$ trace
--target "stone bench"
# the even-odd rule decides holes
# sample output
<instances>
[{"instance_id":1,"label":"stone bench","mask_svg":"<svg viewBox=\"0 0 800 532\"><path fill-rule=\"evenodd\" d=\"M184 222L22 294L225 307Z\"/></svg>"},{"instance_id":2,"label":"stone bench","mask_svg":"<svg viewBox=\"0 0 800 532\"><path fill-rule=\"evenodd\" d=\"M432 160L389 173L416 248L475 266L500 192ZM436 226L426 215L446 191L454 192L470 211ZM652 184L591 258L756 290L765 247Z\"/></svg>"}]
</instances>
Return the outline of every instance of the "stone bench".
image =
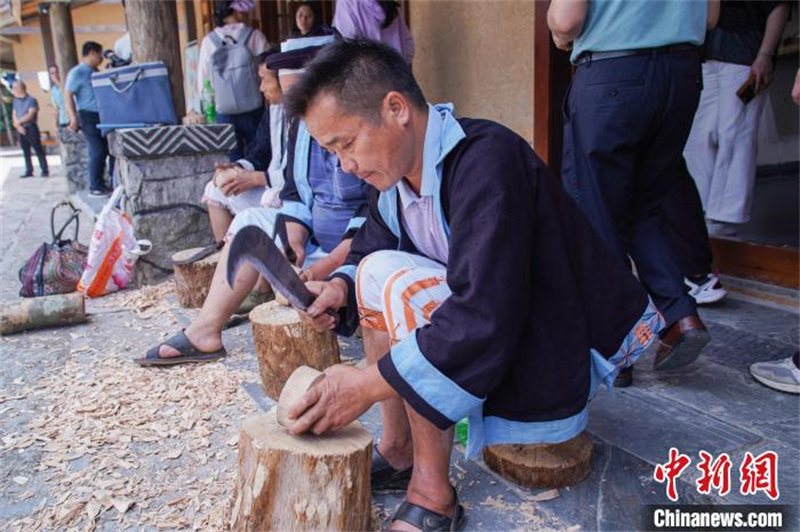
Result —
<instances>
[{"instance_id":1,"label":"stone bench","mask_svg":"<svg viewBox=\"0 0 800 532\"><path fill-rule=\"evenodd\" d=\"M233 126L225 124L207 125L151 127L117 130L109 135L111 152L117 159L119 179L125 190L123 209L133 223L136 239L149 239L153 245L153 252L141 258L136 268L135 281L138 285L156 283L172 273L171 256L179 250L208 245L213 241L206 207L201 202L205 185L212 177L215 164L228 161L227 153L236 146Z\"/></svg>"}]
</instances>

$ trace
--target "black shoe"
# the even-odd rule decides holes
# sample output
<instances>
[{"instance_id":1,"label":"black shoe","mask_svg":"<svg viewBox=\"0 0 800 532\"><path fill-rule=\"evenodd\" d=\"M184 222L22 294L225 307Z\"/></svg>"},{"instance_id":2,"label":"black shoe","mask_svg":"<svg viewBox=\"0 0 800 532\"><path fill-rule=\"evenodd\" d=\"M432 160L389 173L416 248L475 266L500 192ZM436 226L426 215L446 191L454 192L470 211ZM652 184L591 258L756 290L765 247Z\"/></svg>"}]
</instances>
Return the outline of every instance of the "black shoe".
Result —
<instances>
[{"instance_id":1,"label":"black shoe","mask_svg":"<svg viewBox=\"0 0 800 532\"><path fill-rule=\"evenodd\" d=\"M376 443L373 447L373 451L371 467L371 483L372 489L377 491L390 490L405 490L410 482L413 466L403 470L397 470L393 468L378 450L378 446Z\"/></svg>"},{"instance_id":2,"label":"black shoe","mask_svg":"<svg viewBox=\"0 0 800 532\"><path fill-rule=\"evenodd\" d=\"M91 190L89 193L90 196L97 197L108 197L111 195L110 191L102 189L98 190Z\"/></svg>"},{"instance_id":3,"label":"black shoe","mask_svg":"<svg viewBox=\"0 0 800 532\"><path fill-rule=\"evenodd\" d=\"M42 171L39 176L45 178L50 176L49 171Z\"/></svg>"},{"instance_id":4,"label":"black shoe","mask_svg":"<svg viewBox=\"0 0 800 532\"><path fill-rule=\"evenodd\" d=\"M614 381L613 386L615 388L625 388L631 386L633 383L633 368L631 365L630 367L622 368L617 376Z\"/></svg>"},{"instance_id":5,"label":"black shoe","mask_svg":"<svg viewBox=\"0 0 800 532\"><path fill-rule=\"evenodd\" d=\"M33 176L33 172L32 171L30 172L26 172L20 175L19 177L22 178L28 178Z\"/></svg>"}]
</instances>

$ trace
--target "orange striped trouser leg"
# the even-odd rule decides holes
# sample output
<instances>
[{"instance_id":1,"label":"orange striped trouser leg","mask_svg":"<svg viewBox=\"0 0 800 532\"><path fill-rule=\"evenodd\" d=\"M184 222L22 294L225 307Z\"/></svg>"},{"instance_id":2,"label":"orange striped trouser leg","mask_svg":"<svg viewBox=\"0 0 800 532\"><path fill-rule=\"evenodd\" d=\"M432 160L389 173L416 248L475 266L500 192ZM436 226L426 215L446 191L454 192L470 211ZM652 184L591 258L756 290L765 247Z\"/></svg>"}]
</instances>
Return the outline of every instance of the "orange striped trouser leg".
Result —
<instances>
[{"instance_id":1,"label":"orange striped trouser leg","mask_svg":"<svg viewBox=\"0 0 800 532\"><path fill-rule=\"evenodd\" d=\"M442 289L448 287L444 281L445 269L442 265L424 257L397 251L382 251L371 254L361 261L356 276L356 290L361 326L389 332L392 345L401 340L410 330L429 322L431 314L442 300L449 296L449 288L445 293ZM432 300L430 290L435 290L437 300ZM396 292L398 286L403 286L405 294Z\"/></svg>"}]
</instances>

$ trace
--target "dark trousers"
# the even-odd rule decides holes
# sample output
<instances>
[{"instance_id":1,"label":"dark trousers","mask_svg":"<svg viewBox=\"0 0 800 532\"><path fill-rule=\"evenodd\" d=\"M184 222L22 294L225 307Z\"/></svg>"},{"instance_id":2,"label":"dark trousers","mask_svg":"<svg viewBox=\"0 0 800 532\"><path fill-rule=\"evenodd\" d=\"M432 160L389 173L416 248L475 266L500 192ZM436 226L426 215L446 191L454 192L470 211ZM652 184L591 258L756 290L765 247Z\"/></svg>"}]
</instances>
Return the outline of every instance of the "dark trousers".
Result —
<instances>
[{"instance_id":1,"label":"dark trousers","mask_svg":"<svg viewBox=\"0 0 800 532\"><path fill-rule=\"evenodd\" d=\"M33 175L33 171L31 149L32 148L36 155L38 160L40 169L43 174L48 174L49 172L45 151L41 143L40 132L37 124L29 124L24 126L25 134L20 134L19 137L20 146L23 152L25 164L25 173Z\"/></svg>"},{"instance_id":2,"label":"dark trousers","mask_svg":"<svg viewBox=\"0 0 800 532\"><path fill-rule=\"evenodd\" d=\"M662 219L661 206L675 182L675 169L684 148L698 103L702 82L699 51L690 50L592 61L579 66L571 83L565 104L564 153L562 166L564 188L577 202L598 233L623 260L634 259L640 280L669 325L682 318L696 313L695 303L687 293L682 270Z\"/></svg>"},{"instance_id":3,"label":"dark trousers","mask_svg":"<svg viewBox=\"0 0 800 532\"><path fill-rule=\"evenodd\" d=\"M676 169L675 180L671 191L662 205L662 213L668 233L677 256L684 277L704 275L712 272L713 258L703 211L701 199L694 180L689 173L685 161L682 156Z\"/></svg>"},{"instance_id":4,"label":"dark trousers","mask_svg":"<svg viewBox=\"0 0 800 532\"><path fill-rule=\"evenodd\" d=\"M102 135L100 130L97 126L100 122L99 112L83 111L78 111L79 117L79 124L87 144L88 152L88 160L89 184L90 190L103 190L106 186L103 178L105 169L106 159L108 157L109 165L109 175L113 176L113 172L115 160L114 157L109 155L107 140Z\"/></svg>"},{"instance_id":5,"label":"dark trousers","mask_svg":"<svg viewBox=\"0 0 800 532\"><path fill-rule=\"evenodd\" d=\"M255 110L243 113L231 115L223 114L217 114L217 123L230 124L234 127L236 138L236 147L229 155L231 161L236 161L243 158L247 152L248 146L255 141L256 135L264 108L263 106Z\"/></svg>"}]
</instances>

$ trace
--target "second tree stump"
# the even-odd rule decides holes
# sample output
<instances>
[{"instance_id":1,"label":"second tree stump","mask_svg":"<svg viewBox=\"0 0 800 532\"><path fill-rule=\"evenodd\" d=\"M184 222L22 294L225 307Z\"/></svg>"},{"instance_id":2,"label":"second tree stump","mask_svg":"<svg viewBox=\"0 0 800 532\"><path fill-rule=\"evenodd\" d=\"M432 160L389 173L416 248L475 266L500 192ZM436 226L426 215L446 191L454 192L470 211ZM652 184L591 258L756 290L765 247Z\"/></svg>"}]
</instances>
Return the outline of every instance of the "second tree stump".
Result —
<instances>
[{"instance_id":1,"label":"second tree stump","mask_svg":"<svg viewBox=\"0 0 800 532\"><path fill-rule=\"evenodd\" d=\"M220 253L215 253L207 257L188 264L174 264L175 280L175 288L179 303L183 308L201 308L208 294L215 271L220 257ZM192 248L175 253L172 257L173 262L182 260L191 256L203 248Z\"/></svg>"},{"instance_id":2,"label":"second tree stump","mask_svg":"<svg viewBox=\"0 0 800 532\"><path fill-rule=\"evenodd\" d=\"M370 473L372 450L372 437L357 421L335 432L318 437L313 435L292 436L277 422L275 410L249 418L244 421L238 444L238 472L230 521L231 529L237 532L304 531L365 531L370 529L371 513L371 496Z\"/></svg>"},{"instance_id":3,"label":"second tree stump","mask_svg":"<svg viewBox=\"0 0 800 532\"><path fill-rule=\"evenodd\" d=\"M262 382L267 395L277 401L285 383L294 371L301 366L309 366L321 371L340 362L339 350L336 334L331 331L318 332L303 323L296 311L291 307L285 307L274 301L257 306L250 314L249 318L252 326L253 336Z\"/></svg>"},{"instance_id":4,"label":"second tree stump","mask_svg":"<svg viewBox=\"0 0 800 532\"><path fill-rule=\"evenodd\" d=\"M496 445L484 448L483 459L489 468L505 478L529 488L560 488L576 484L585 478L591 470L593 447L592 441L584 432L571 439L557 444L514 444Z\"/></svg>"}]
</instances>

